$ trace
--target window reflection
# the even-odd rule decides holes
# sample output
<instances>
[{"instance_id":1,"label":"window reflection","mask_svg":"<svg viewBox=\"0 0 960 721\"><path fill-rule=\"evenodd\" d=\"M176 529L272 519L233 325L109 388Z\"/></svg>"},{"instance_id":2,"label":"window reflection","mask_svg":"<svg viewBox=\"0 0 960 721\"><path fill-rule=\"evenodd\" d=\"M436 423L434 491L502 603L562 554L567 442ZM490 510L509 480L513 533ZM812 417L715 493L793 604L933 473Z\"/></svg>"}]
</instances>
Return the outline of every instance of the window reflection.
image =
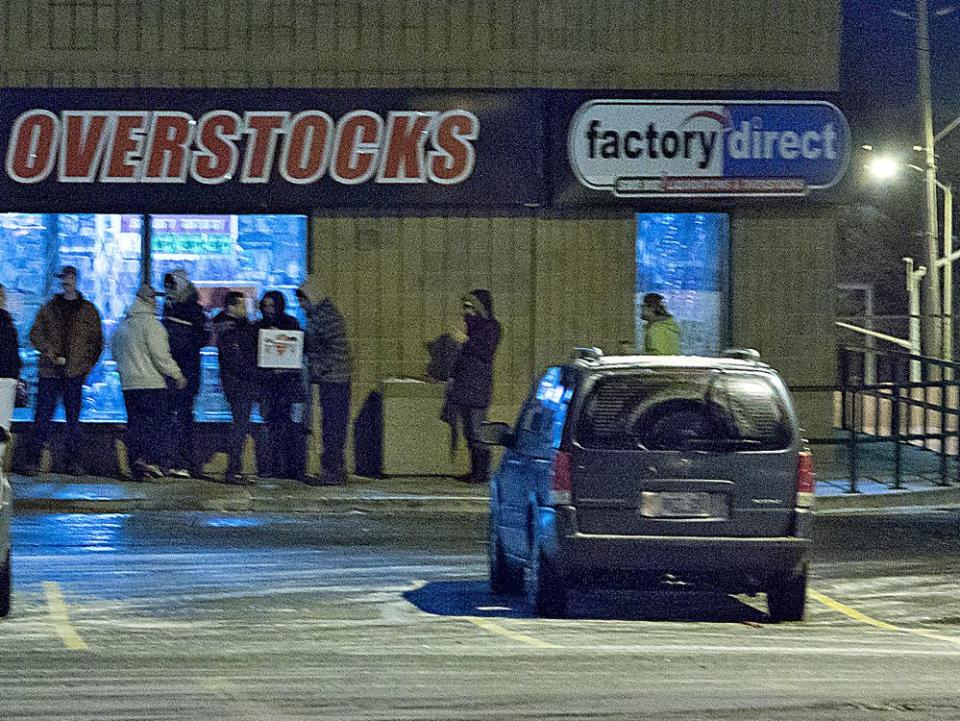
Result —
<instances>
[{"instance_id":1,"label":"window reflection","mask_svg":"<svg viewBox=\"0 0 960 721\"><path fill-rule=\"evenodd\" d=\"M29 331L42 304L59 291L59 283L54 275L63 264L75 265L79 271L78 290L97 307L103 319L105 351L87 379L83 393L82 420L107 422L126 421L118 373L109 351L109 339L132 299L139 284L141 268L141 237L139 231L130 231L129 220L133 216L98 214L0 214L0 281L8 288L8 307L17 325L24 368L22 377L27 380L31 391L30 407L15 410L15 420L32 420L34 396L38 370L37 353L29 343ZM63 409L58 407L55 418L63 420Z\"/></svg>"},{"instance_id":2,"label":"window reflection","mask_svg":"<svg viewBox=\"0 0 960 721\"><path fill-rule=\"evenodd\" d=\"M119 378L109 350L112 333L129 306L141 281L144 217L137 215L105 214L48 214L0 213L0 281L7 289L7 306L19 333L24 378L31 389L30 407L15 410L15 421L32 421L37 375L37 353L29 343L29 331L42 304L60 290L55 274L62 265L71 264L79 269L78 288L100 311L104 324L105 351L85 384L81 421L124 422L126 418ZM219 308L225 293L234 288L248 295L251 320L256 317L256 300L268 289L281 290L288 302L288 312L305 321L294 292L306 276L307 216L273 215L151 215L151 281L159 289L164 273L183 267L201 291L201 301L208 310ZM197 421L229 420L229 410L220 390L216 349L211 346L203 350L202 385L196 408ZM63 419L62 407L54 418Z\"/></svg>"},{"instance_id":3,"label":"window reflection","mask_svg":"<svg viewBox=\"0 0 960 721\"><path fill-rule=\"evenodd\" d=\"M720 351L726 339L728 285L729 215L716 213L637 213L636 258L635 317L637 345L642 348L644 326L640 316L643 294L653 291L664 296L667 309L679 324L682 354L713 355Z\"/></svg>"},{"instance_id":4,"label":"window reflection","mask_svg":"<svg viewBox=\"0 0 960 721\"><path fill-rule=\"evenodd\" d=\"M155 287L161 287L164 274L179 268L185 269L199 291L201 303L210 316L220 308L224 297L229 290L239 290L247 296L249 318L257 318L257 300L267 290L279 290L286 298L288 312L297 316L302 325L304 318L294 293L306 276L307 216L271 215L150 215L151 277ZM228 421L231 415L220 386L217 353L212 345L202 351L201 388L194 411L198 421Z\"/></svg>"}]
</instances>

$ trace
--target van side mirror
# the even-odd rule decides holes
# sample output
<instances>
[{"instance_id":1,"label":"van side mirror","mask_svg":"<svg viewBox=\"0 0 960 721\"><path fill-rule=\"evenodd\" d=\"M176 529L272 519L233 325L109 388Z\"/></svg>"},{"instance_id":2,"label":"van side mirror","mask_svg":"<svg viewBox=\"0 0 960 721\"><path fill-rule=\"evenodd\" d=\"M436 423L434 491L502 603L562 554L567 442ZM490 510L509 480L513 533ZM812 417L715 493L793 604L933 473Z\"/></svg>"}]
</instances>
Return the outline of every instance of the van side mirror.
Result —
<instances>
[{"instance_id":1,"label":"van side mirror","mask_svg":"<svg viewBox=\"0 0 960 721\"><path fill-rule=\"evenodd\" d=\"M513 431L510 425L502 422L487 422L482 425L479 432L479 441L485 445L496 446L512 447L514 443L514 436Z\"/></svg>"}]
</instances>

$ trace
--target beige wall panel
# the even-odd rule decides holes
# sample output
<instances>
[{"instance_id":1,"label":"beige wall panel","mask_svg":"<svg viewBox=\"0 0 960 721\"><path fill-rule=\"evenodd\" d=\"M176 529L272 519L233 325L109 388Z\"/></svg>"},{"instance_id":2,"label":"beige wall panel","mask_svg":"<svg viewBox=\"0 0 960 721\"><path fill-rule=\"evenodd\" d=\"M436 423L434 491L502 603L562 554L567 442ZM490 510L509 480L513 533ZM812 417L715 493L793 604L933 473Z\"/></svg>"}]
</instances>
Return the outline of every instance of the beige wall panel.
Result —
<instances>
[{"instance_id":1,"label":"beige wall panel","mask_svg":"<svg viewBox=\"0 0 960 721\"><path fill-rule=\"evenodd\" d=\"M779 370L789 385L832 383L836 376L835 312L833 302L836 279L832 262L837 232L837 220L829 209L818 212L771 211L764 213L739 213L732 219L731 242L733 344L758 349L766 362ZM828 394L797 393L796 398L804 428L813 436L827 435L832 420L832 401Z\"/></svg>"},{"instance_id":2,"label":"beige wall panel","mask_svg":"<svg viewBox=\"0 0 960 721\"><path fill-rule=\"evenodd\" d=\"M71 4L42 0L6 0L0 38L0 63L8 82L82 84L76 79L103 72L138 74L143 85L211 85L210 76L234 79L241 73L251 87L278 84L383 87L409 84L645 88L835 89L837 82L840 24L840 0L547 0L350 0L303 2L292 0L92 0Z\"/></svg>"},{"instance_id":3,"label":"beige wall panel","mask_svg":"<svg viewBox=\"0 0 960 721\"><path fill-rule=\"evenodd\" d=\"M616 349L618 340L633 336L632 296L635 279L635 224L632 218L620 219L544 220L538 221L534 264L536 291L533 327L535 367L538 372L551 363L568 357L572 347L579 345L595 345L609 352Z\"/></svg>"},{"instance_id":4,"label":"beige wall panel","mask_svg":"<svg viewBox=\"0 0 960 721\"><path fill-rule=\"evenodd\" d=\"M494 405L503 406L509 418L524 397L530 379L531 337L529 329L531 249L535 221L528 219L503 218L315 218L314 223L313 269L345 315L355 353L355 399L360 403L382 378L398 375L423 376L428 358L424 344L458 324L461 294L475 287L488 287L494 292L495 309L505 329L495 367L496 381Z\"/></svg>"}]
</instances>

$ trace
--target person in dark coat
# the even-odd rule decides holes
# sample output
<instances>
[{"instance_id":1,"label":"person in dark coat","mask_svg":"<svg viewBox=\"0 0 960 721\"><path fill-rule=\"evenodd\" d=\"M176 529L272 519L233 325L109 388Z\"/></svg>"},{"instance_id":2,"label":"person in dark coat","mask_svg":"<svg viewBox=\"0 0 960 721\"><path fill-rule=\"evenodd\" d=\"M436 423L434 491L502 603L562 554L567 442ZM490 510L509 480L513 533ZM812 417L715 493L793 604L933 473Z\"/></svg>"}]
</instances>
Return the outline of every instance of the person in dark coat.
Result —
<instances>
[{"instance_id":1,"label":"person in dark coat","mask_svg":"<svg viewBox=\"0 0 960 721\"><path fill-rule=\"evenodd\" d=\"M78 271L75 266L65 265L57 275L63 290L42 306L29 333L30 341L40 354L38 360L38 379L32 443L24 473L31 476L35 473L52 427L52 419L58 401L62 399L66 417L64 441L64 455L68 459L67 470L70 475L83 475L84 469L81 463L82 440L79 419L82 408L83 387L87 376L98 361L104 347L101 315L95 306L78 291Z\"/></svg>"},{"instance_id":2,"label":"person in dark coat","mask_svg":"<svg viewBox=\"0 0 960 721\"><path fill-rule=\"evenodd\" d=\"M257 397L258 378L257 367L257 331L253 323L248 320L244 295L236 291L229 291L224 300L224 309L212 320L217 340L221 386L231 410L232 421L228 452L229 458L225 482L236 485L245 485L250 482L242 473L244 447L249 430L252 407Z\"/></svg>"},{"instance_id":3,"label":"person in dark coat","mask_svg":"<svg viewBox=\"0 0 960 721\"><path fill-rule=\"evenodd\" d=\"M492 296L487 289L476 289L462 297L462 306L465 329L454 330L452 334L462 345L447 388L443 418L454 423L462 422L471 458L471 471L463 480L473 483L484 483L489 479L490 449L479 441L480 428L486 419L487 410L492 400L494 358L501 338L501 327L494 315Z\"/></svg>"},{"instance_id":4,"label":"person in dark coat","mask_svg":"<svg viewBox=\"0 0 960 721\"><path fill-rule=\"evenodd\" d=\"M209 323L194 285L190 280L185 270L179 269L164 275L163 283L166 296L164 304L162 322L168 333L171 355L187 380L187 386L181 390L173 388L170 394L170 406L172 450L171 456L172 464L169 474L173 477L187 478L200 476L200 469L194 446L194 407L201 383L201 350L209 341Z\"/></svg>"},{"instance_id":5,"label":"person in dark coat","mask_svg":"<svg viewBox=\"0 0 960 721\"><path fill-rule=\"evenodd\" d=\"M4 286L0 283L0 378L19 379L22 364L19 353L19 339L17 330L11 315L6 309L6 295Z\"/></svg>"},{"instance_id":6,"label":"person in dark coat","mask_svg":"<svg viewBox=\"0 0 960 721\"><path fill-rule=\"evenodd\" d=\"M305 402L305 392L301 370L287 369L261 369L261 383L260 404L265 423L265 450L262 455L266 464L261 474L279 478L300 479L304 473L304 437L302 425L302 412L298 414L299 420L294 421L294 407ZM280 291L267 291L260 301L261 320L257 324L257 330L303 331L297 319L286 313L286 300Z\"/></svg>"},{"instance_id":7,"label":"person in dark coat","mask_svg":"<svg viewBox=\"0 0 960 721\"><path fill-rule=\"evenodd\" d=\"M321 473L318 478L304 478L310 485L344 485L347 479L344 455L350 417L352 356L345 319L330 297L325 293L317 276L311 275L297 290L297 297L308 318L305 334L305 352L310 383L318 387L322 418L322 440Z\"/></svg>"}]
</instances>

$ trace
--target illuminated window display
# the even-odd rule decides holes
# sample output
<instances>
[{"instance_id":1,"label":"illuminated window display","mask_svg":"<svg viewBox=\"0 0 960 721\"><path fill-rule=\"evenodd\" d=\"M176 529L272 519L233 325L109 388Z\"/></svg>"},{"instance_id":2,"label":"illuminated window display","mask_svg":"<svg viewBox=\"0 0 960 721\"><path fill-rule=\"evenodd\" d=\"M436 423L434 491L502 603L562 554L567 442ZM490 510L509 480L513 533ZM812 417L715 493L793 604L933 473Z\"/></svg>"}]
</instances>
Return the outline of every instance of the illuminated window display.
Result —
<instances>
[{"instance_id":1,"label":"illuminated window display","mask_svg":"<svg viewBox=\"0 0 960 721\"><path fill-rule=\"evenodd\" d=\"M643 294L653 291L664 296L667 308L674 316L681 329L680 345L682 354L714 355L721 350L727 339L728 297L729 215L714 213L638 213L636 217L636 256L635 317L637 346L642 348L644 331L640 313Z\"/></svg>"},{"instance_id":2,"label":"illuminated window display","mask_svg":"<svg viewBox=\"0 0 960 721\"><path fill-rule=\"evenodd\" d=\"M140 215L0 213L0 281L7 289L7 306L18 328L24 378L31 388L31 407L15 410L15 421L32 421L37 372L37 353L29 343L29 332L40 306L60 288L54 275L63 264L75 265L79 271L79 290L99 309L104 321L105 352L85 384L81 421L124 422L126 417L119 380L109 349L112 332L130 304L141 281L145 219ZM250 299L250 317L255 318L256 301L265 290L279 289L288 300L288 311L303 318L293 292L306 276L307 217L271 215L245 216L151 216L150 253L150 276L155 287L160 287L163 273L182 267L195 280L206 308L218 307L227 289L242 289ZM220 391L216 349L210 346L204 350L203 382L195 413L199 421L229 420L229 411ZM56 418L63 418L63 409L58 409Z\"/></svg>"},{"instance_id":3,"label":"illuminated window display","mask_svg":"<svg viewBox=\"0 0 960 721\"><path fill-rule=\"evenodd\" d=\"M302 325L305 320L295 296L295 290L306 277L307 216L271 215L150 215L151 276L154 287L161 287L164 274L178 268L185 269L198 289L201 303L210 316L219 311L226 292L238 289L248 297L248 317L256 318L258 300L266 290L279 290L286 298L288 312L297 316ZM203 350L201 388L195 408L196 419L203 421L230 421L230 411L219 385L219 372L215 347L209 346Z\"/></svg>"}]
</instances>

